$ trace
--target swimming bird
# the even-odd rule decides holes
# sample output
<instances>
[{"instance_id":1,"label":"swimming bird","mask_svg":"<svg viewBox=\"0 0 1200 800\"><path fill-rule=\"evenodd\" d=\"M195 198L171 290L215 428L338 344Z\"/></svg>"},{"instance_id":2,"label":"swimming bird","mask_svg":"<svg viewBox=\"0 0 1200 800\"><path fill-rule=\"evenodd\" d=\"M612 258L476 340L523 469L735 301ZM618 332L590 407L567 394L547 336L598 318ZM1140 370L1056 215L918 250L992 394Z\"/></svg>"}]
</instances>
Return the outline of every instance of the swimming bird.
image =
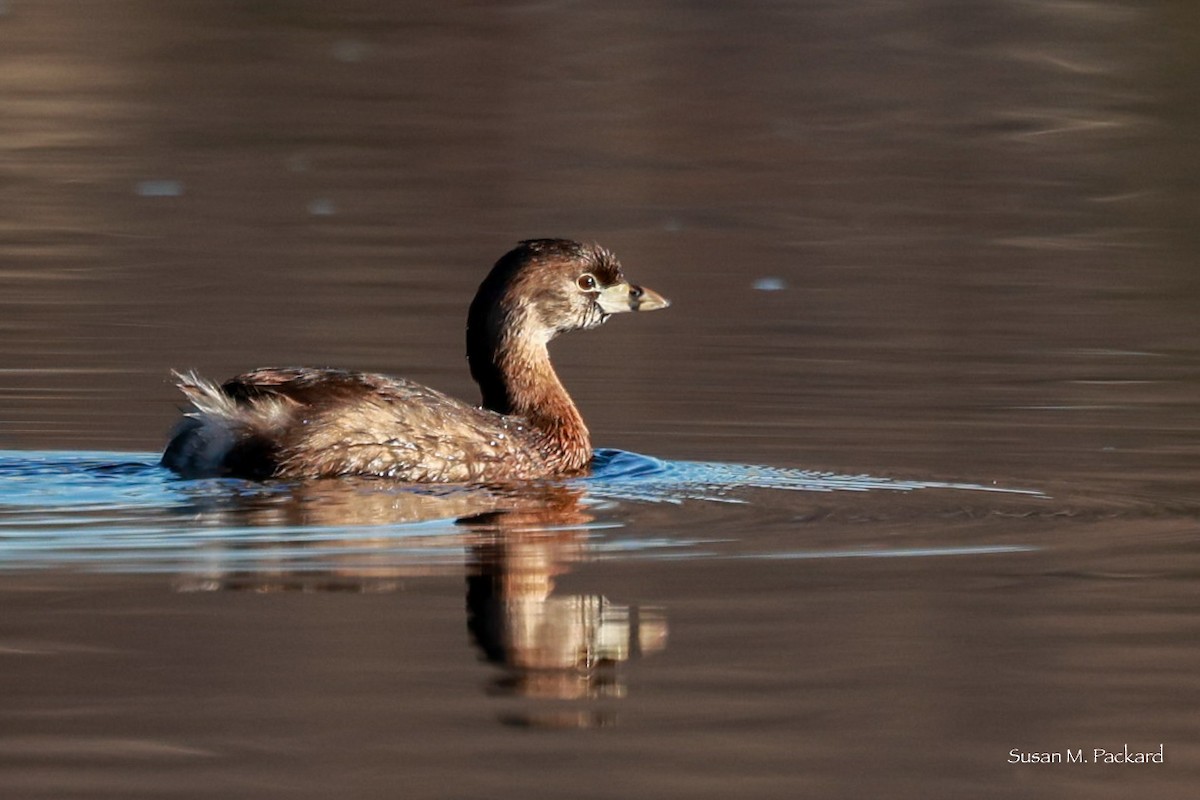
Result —
<instances>
[{"instance_id":1,"label":"swimming bird","mask_svg":"<svg viewBox=\"0 0 1200 800\"><path fill-rule=\"evenodd\" d=\"M664 309L670 302L652 290L627 282L617 258L603 247L562 239L527 239L500 258L480 286L469 308L466 339L469 368L482 393L481 406L473 406L418 383L377 374L315 368L260 368L217 385L191 372L174 374L190 405L163 453L161 464L187 478L221 476L255 479L304 479L355 475L384 477L403 482L492 483L579 474L587 470L593 455L588 428L552 366L547 346L559 333L596 328L615 314Z\"/></svg>"}]
</instances>

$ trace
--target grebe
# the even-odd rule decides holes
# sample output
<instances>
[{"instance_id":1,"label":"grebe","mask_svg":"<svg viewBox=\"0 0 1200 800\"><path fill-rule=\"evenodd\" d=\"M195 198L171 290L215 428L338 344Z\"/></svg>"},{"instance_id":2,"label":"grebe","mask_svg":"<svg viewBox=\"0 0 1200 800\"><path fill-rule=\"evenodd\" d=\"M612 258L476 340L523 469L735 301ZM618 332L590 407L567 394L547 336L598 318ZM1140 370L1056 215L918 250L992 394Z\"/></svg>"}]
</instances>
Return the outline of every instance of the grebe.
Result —
<instances>
[{"instance_id":1,"label":"grebe","mask_svg":"<svg viewBox=\"0 0 1200 800\"><path fill-rule=\"evenodd\" d=\"M587 470L593 454L588 429L551 365L547 344L561 332L599 327L612 314L666 308L670 302L654 291L628 283L615 256L601 246L560 239L525 240L499 260L482 283L469 309L467 329L467 354L471 373L482 392L482 406L478 408L411 381L374 374L311 368L262 368L230 379L219 387L193 373L175 373L191 406L165 450L161 464L186 477L228 476L255 479L300 479L354 475L386 477L404 482L501 482L578 474Z\"/></svg>"}]
</instances>

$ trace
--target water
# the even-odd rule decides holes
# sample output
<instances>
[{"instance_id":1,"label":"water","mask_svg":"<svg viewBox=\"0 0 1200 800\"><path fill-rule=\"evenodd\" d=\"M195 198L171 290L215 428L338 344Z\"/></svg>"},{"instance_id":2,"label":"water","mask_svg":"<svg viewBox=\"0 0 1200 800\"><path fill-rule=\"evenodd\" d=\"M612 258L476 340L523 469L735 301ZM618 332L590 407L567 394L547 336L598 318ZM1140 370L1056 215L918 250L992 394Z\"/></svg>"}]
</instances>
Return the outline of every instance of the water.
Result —
<instances>
[{"instance_id":1,"label":"water","mask_svg":"<svg viewBox=\"0 0 1200 800\"><path fill-rule=\"evenodd\" d=\"M0 643L0 795L7 797L965 797L1193 797L1200 774L1196 584L1200 572L1197 281L1197 13L1181 4L1082 2L651 4L167 3L106 0L80 16L75 3L0 2ZM594 238L619 254L630 277L671 297L671 309L554 342L553 359L603 451L592 477L513 488L403 488L364 480L297 485L178 480L154 465L179 407L170 368L222 378L263 364L333 366L399 374L474 400L461 350L466 305L487 267L518 238ZM1010 752L1121 749L1165 749L1164 765L1009 764Z\"/></svg>"},{"instance_id":2,"label":"water","mask_svg":"<svg viewBox=\"0 0 1200 800\"><path fill-rule=\"evenodd\" d=\"M630 537L616 511L635 504L699 502L754 505L756 518L773 505L779 513L792 513L794 504L744 498L752 490L840 493L947 491L969 494L989 492L1045 499L1040 493L1026 490L842 475L793 469L717 463L667 462L618 450L599 450L592 474L583 478L528 487L398 486L386 481L334 480L294 484L231 479L181 480L157 464L157 454L0 451L0 561L8 570L67 567L93 571L199 573L220 578L228 573L354 573L425 574L431 569L461 574L475 521L482 515L525 533L568 533L579 536L587 557L704 557L725 542L676 536ZM864 556L935 555L939 550L872 549L855 551L739 553L743 556L783 558ZM959 546L944 550L944 554L1007 552L1010 548ZM533 515L537 524L509 523Z\"/></svg>"}]
</instances>

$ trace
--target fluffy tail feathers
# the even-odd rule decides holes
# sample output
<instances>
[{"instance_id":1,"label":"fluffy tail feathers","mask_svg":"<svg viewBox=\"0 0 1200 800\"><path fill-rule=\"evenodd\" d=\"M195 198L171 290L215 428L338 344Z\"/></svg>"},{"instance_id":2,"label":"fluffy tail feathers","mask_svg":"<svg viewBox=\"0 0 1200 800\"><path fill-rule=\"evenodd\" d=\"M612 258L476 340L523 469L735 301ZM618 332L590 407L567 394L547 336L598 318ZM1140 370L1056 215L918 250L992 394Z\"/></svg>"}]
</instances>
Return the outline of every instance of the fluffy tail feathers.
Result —
<instances>
[{"instance_id":1,"label":"fluffy tail feathers","mask_svg":"<svg viewBox=\"0 0 1200 800\"><path fill-rule=\"evenodd\" d=\"M263 478L270 477L277 462L275 451L278 435L269 435L277 430L281 422L282 404L275 400L267 399L250 402L240 401L227 393L218 385L200 376L194 371L172 371L178 387L188 400L192 407L176 427L161 459L161 464L187 478L213 477L234 474Z\"/></svg>"}]
</instances>

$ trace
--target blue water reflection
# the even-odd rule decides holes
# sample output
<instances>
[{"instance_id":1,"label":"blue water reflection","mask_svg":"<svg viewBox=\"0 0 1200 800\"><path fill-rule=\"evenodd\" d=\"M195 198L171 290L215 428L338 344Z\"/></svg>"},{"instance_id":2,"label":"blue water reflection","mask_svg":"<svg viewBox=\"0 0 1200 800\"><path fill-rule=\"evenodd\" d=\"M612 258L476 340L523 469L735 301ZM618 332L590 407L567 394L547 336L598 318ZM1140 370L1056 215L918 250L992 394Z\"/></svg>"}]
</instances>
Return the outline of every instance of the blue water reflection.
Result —
<instances>
[{"instance_id":1,"label":"blue water reflection","mask_svg":"<svg viewBox=\"0 0 1200 800\"><path fill-rule=\"evenodd\" d=\"M628 506L694 501L751 505L751 490L821 493L951 490L1038 496L1037 492L964 483L925 482L739 464L663 460L619 450L600 450L593 474L584 478L516 487L448 486L400 486L386 482L342 480L295 484L228 479L182 480L159 466L154 453L26 451L0 451L0 569L20 569L65 566L101 571L203 573L336 571L341 574L406 574L460 569L474 540L472 524L498 512L516 514L506 527L524 534L571 534L580 538L594 557L712 557L712 541L674 532L652 534L627 530ZM766 553L777 558L822 557L820 551ZM878 555L901 555L901 550L879 551ZM927 548L912 555L937 555ZM951 548L941 554L969 552Z\"/></svg>"}]
</instances>

